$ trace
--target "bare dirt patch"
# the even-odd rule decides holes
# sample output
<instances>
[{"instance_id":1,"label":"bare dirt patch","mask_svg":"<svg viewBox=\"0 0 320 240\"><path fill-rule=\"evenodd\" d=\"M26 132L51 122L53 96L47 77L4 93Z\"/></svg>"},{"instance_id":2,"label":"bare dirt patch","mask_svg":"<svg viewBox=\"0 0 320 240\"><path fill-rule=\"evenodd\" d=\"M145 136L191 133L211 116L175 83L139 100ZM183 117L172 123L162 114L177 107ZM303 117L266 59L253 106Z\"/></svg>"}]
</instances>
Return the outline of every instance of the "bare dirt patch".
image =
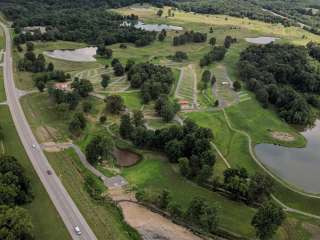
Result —
<instances>
[{"instance_id":1,"label":"bare dirt patch","mask_svg":"<svg viewBox=\"0 0 320 240\"><path fill-rule=\"evenodd\" d=\"M122 167L127 167L131 166L135 164L140 160L140 156L135 153L131 152L132 151L119 149L116 148L113 152L113 154L117 161L117 164Z\"/></svg>"},{"instance_id":2,"label":"bare dirt patch","mask_svg":"<svg viewBox=\"0 0 320 240\"><path fill-rule=\"evenodd\" d=\"M155 213L144 207L132 202L120 202L119 205L122 209L124 216L125 221L131 226L136 229L142 235L143 239L154 240L158 239L165 240L200 240L202 239L196 236L188 230L174 223L168 219L156 213ZM109 192L113 200L117 201L122 200L135 200L132 194L125 193L122 189L116 189Z\"/></svg>"},{"instance_id":3,"label":"bare dirt patch","mask_svg":"<svg viewBox=\"0 0 320 240\"><path fill-rule=\"evenodd\" d=\"M44 142L46 143L42 143L42 148L47 152L60 152L70 147L71 142L61 143L58 144L54 142Z\"/></svg>"},{"instance_id":4,"label":"bare dirt patch","mask_svg":"<svg viewBox=\"0 0 320 240\"><path fill-rule=\"evenodd\" d=\"M53 135L55 131L54 129L48 129L48 128L43 126L39 126L38 128L37 126L36 132L37 140L38 138L39 142L46 142L54 140L53 137Z\"/></svg>"},{"instance_id":5,"label":"bare dirt patch","mask_svg":"<svg viewBox=\"0 0 320 240\"><path fill-rule=\"evenodd\" d=\"M297 138L291 134L286 132L273 131L272 133L271 131L271 136L275 139L282 141L289 142L293 141Z\"/></svg>"}]
</instances>

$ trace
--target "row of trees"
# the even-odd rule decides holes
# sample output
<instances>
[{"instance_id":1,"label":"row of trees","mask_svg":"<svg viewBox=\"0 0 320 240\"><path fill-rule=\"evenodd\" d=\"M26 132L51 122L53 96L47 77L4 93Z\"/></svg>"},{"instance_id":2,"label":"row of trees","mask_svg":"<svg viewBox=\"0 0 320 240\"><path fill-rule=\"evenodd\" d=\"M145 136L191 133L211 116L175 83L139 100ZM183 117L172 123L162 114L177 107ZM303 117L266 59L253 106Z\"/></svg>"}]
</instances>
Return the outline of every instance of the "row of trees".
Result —
<instances>
[{"instance_id":1,"label":"row of trees","mask_svg":"<svg viewBox=\"0 0 320 240\"><path fill-rule=\"evenodd\" d=\"M4 155L0 157L0 226L0 239L6 240L15 239L34 239L33 232L33 225L30 216L26 210L19 206L31 202L33 198L30 182L25 173L25 171L15 158L11 156L4 156Z\"/></svg>"},{"instance_id":2,"label":"row of trees","mask_svg":"<svg viewBox=\"0 0 320 240\"><path fill-rule=\"evenodd\" d=\"M300 47L288 45L269 44L265 46L251 46L241 53L239 65L239 70L240 76L246 83L249 89L256 93L257 98L265 108L270 104L275 107L281 117L289 123L306 125L312 122L314 117L311 109L309 103L319 107L318 99L313 96L320 93L320 78L315 69L309 64L306 47Z\"/></svg>"},{"instance_id":3,"label":"row of trees","mask_svg":"<svg viewBox=\"0 0 320 240\"><path fill-rule=\"evenodd\" d=\"M205 33L190 31L186 31L186 32L178 36L175 36L173 39L173 44L174 46L183 45L187 43L191 43L192 42L197 43L206 42L207 40L207 34Z\"/></svg>"}]
</instances>

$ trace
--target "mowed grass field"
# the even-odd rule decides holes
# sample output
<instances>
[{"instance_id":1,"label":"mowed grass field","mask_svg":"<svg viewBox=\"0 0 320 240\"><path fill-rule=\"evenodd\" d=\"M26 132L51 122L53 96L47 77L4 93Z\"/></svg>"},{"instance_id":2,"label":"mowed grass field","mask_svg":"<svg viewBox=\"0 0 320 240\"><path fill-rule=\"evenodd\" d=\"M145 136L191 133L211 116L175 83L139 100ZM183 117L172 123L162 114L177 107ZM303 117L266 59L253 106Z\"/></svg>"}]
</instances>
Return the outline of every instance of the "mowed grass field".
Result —
<instances>
[{"instance_id":1,"label":"mowed grass field","mask_svg":"<svg viewBox=\"0 0 320 240\"><path fill-rule=\"evenodd\" d=\"M27 209L31 216L33 225L34 225L35 239L43 239L54 240L59 239L64 240L71 239L62 221L43 186L35 172L31 163L26 154L18 136L14 125L11 118L10 112L7 106L0 106L0 125L3 130L4 136L3 147L4 145L5 154L11 155L17 158L19 162L24 168L31 182L32 189L34 196L34 200L30 204L23 206Z\"/></svg>"},{"instance_id":2,"label":"mowed grass field","mask_svg":"<svg viewBox=\"0 0 320 240\"><path fill-rule=\"evenodd\" d=\"M83 215L98 239L101 240L127 240L131 239L129 232L134 231L122 222L122 217L120 211L110 203L101 204L92 199L84 187L85 176L92 174L86 170L78 158L75 152L71 149L56 153L47 153L48 158L52 166L70 195Z\"/></svg>"}]
</instances>

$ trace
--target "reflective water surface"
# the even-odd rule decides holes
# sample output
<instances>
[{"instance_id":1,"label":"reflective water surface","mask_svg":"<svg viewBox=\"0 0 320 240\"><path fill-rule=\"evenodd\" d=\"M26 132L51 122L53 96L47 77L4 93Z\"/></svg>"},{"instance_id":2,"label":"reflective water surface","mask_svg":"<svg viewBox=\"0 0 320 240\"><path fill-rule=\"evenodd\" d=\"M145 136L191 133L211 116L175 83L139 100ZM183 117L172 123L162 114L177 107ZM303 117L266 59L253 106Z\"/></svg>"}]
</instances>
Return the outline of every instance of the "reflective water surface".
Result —
<instances>
[{"instance_id":1,"label":"reflective water surface","mask_svg":"<svg viewBox=\"0 0 320 240\"><path fill-rule=\"evenodd\" d=\"M268 144L260 144L255 147L256 154L261 162L286 181L291 184L307 192L320 193L320 120L317 120L314 127L301 132L308 141L306 148L290 148Z\"/></svg>"}]
</instances>

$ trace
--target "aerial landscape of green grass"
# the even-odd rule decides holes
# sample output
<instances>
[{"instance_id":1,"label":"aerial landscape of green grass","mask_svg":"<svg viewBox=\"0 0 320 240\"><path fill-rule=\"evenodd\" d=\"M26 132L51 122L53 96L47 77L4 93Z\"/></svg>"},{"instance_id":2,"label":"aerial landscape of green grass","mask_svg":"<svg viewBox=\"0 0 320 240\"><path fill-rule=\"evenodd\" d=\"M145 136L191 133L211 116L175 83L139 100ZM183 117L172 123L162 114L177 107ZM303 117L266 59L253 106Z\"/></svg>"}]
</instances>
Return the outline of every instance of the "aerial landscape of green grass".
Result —
<instances>
[{"instance_id":1,"label":"aerial landscape of green grass","mask_svg":"<svg viewBox=\"0 0 320 240\"><path fill-rule=\"evenodd\" d=\"M222 45L226 35L237 38L237 42L229 48L223 60L200 69L199 60L212 48L207 42L173 46L172 39L181 33L170 30L164 42L156 41L144 47L138 47L131 43L126 44L127 48L121 48L119 43L107 46L113 50L113 58L118 58L123 65L131 58L137 63L148 62L171 67L175 81L170 91L170 99L182 99L190 102L197 101L199 105L190 110L178 112L178 118L184 119L189 118L200 126L211 129L214 136L213 143L223 156L216 153L217 159L213 169L213 176L223 180L223 173L229 163L232 168L246 168L250 175L265 171L255 161L249 148L254 148L256 144L267 143L290 147L304 148L307 142L297 129L282 120L272 108L263 108L254 95L246 89L244 82L240 93L225 85L229 80L233 82L240 79L238 72L238 63L241 52L250 45L244 38L264 36L278 37L277 43L291 43L297 45L305 45L311 40L320 43L320 37L298 27L285 27L280 24L272 24L259 21L222 15L209 15L192 13L176 10L174 17L160 17L156 15L157 7L134 5L133 6L110 10L125 15L135 14L146 23L166 24L180 26L187 30L206 32L209 38L216 37L218 45ZM85 114L87 125L80 136L72 136L69 131L69 124L75 112L82 112L82 101L74 111L59 113L46 92L29 93L21 98L21 104L28 121L39 143L54 142L74 142L84 151L94 136L102 133L110 137L110 126L114 126L116 134L121 117L106 112L104 97L115 94L121 95L128 112L142 109L146 119L146 126L153 130L180 124L175 120L167 123L155 116L153 101L144 105L139 89L131 89L125 75L119 78L111 74L111 84L104 90L100 85L100 73L107 71L105 65L111 63L111 59L97 57L97 62L75 62L56 59L46 56L47 62L52 62L56 69L62 70L74 76L79 73L93 83L95 96L90 96L86 99L93 105L91 111ZM254 239L255 233L251 221L257 209L244 203L232 200L222 194L202 187L180 175L178 165L170 163L164 154L154 151L142 150L129 145L143 155L143 159L131 167L117 168L112 162L112 168L127 180L132 189L143 189L154 198L165 189L169 191L173 202L179 204L185 211L194 197L201 197L211 206L217 206L219 213L219 228L237 236L241 236L247 239ZM101 205L91 198L84 186L85 177L91 174L82 164L73 150L68 149L60 152L46 152L49 161L68 192L91 227L98 239L131 239L128 232L132 231L124 222L117 208L112 205ZM35 227L36 237L40 239L68 239L68 234L45 191L35 174L18 138L6 106L0 106L0 124L9 134L5 136L4 145L5 150L19 159L31 177L35 198L33 202L26 207L30 211ZM305 195L296 188L278 177L278 181L274 181L273 196L289 207L312 214L320 215L320 199ZM273 239L286 240L297 240L312 239L320 230L320 222L310 217L288 212L286 221L279 229ZM23 90L35 90L34 79L38 74L17 71L17 62L24 56L15 49L13 53L15 66L14 73L17 88ZM37 42L33 45L37 54L56 49L75 49L89 46L84 43L61 41ZM214 89L210 86L202 92L198 87L202 74L205 69L215 74L216 78L217 96L213 95ZM175 62L171 58L178 50L188 53L188 59L181 62ZM294 141L284 141L273 137L272 132L284 132L293 137ZM0 102L4 101L3 78L0 73ZM107 176L111 176L110 171L102 166L96 166ZM213 105L217 99L227 104L221 108ZM47 221L41 221L41 214L45 207ZM106 115L106 123L99 123L99 117ZM112 87L112 83L119 80L119 85ZM185 74L178 83L181 73ZM164 7L164 13L170 8ZM0 31L0 48L2 43Z\"/></svg>"}]
</instances>

